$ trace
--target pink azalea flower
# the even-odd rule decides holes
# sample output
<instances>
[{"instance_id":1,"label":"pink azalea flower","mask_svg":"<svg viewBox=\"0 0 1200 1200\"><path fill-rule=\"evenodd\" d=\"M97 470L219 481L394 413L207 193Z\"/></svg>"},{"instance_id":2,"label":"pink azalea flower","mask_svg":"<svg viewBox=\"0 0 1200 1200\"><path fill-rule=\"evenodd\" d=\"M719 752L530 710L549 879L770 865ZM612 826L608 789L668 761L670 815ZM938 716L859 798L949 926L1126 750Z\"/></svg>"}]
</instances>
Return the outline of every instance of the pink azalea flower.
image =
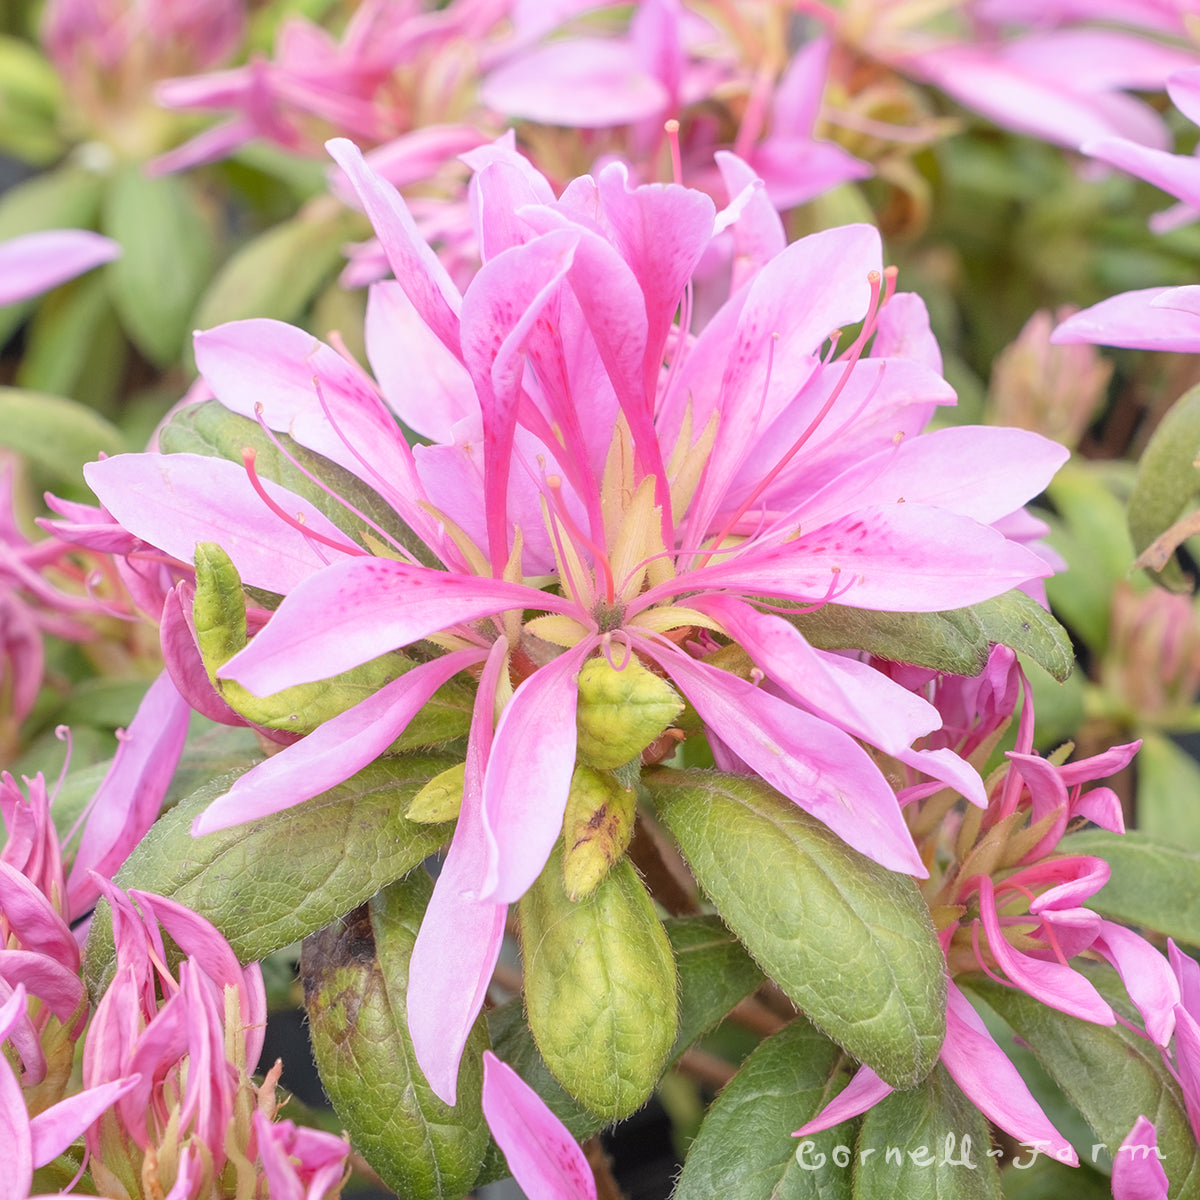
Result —
<instances>
[{"instance_id":1,"label":"pink azalea flower","mask_svg":"<svg viewBox=\"0 0 1200 1200\"><path fill-rule=\"evenodd\" d=\"M300 1126L289 1120L272 1122L260 1109L252 1114L259 1156L270 1196L278 1200L319 1200L338 1193L347 1171L346 1162L350 1149L346 1140L322 1131Z\"/></svg>"},{"instance_id":2,"label":"pink azalea flower","mask_svg":"<svg viewBox=\"0 0 1200 1200\"><path fill-rule=\"evenodd\" d=\"M24 235L0 243L0 305L11 304L37 295L119 256L120 247L110 239L87 230L55 230Z\"/></svg>"},{"instance_id":3,"label":"pink azalea flower","mask_svg":"<svg viewBox=\"0 0 1200 1200\"><path fill-rule=\"evenodd\" d=\"M269 623L219 672L260 694L330 675L425 638L443 651L249 773L198 820L205 832L294 804L333 785L383 752L446 679L485 663L471 743L468 797L426 924L474 947L437 971L446 1003L427 1006L428 1028L409 1009L420 1060L438 1093L452 1098L460 1051L493 961L498 914L536 879L559 832L576 750L577 676L585 661L603 655L618 668L635 657L672 680L731 754L885 866L925 874L888 782L855 737L899 755L939 723L934 708L864 665L815 650L760 599L920 612L968 605L1048 572L1042 561L992 528L1043 486L1066 452L1023 431L955 429L918 437L935 405L950 398L933 369L922 312L898 298L878 311L885 286L876 231L856 226L806 238L764 263L693 338L673 325L692 273L722 223L707 196L673 185L632 188L621 166L576 180L557 201L545 180L502 144L482 158L472 192L485 264L461 295L418 234L403 203L346 142L330 146L372 220L399 281L374 290L368 322L371 357L392 412L438 443L411 451L365 375L305 334L266 321L227 326L197 338L197 361L219 401L291 436L369 481L445 567L429 567L397 544L386 558L368 553L297 497L247 479L228 463L182 455L117 457L87 468L104 505L131 532L185 562L198 539L222 541L246 583L286 594ZM952 755L912 756L913 766L984 800L979 777ZM756 665L752 680L707 664L703 630L740 643ZM834 328L866 319L863 335L840 357L820 351ZM413 963L414 992L421 996L421 939Z\"/></svg>"}]
</instances>

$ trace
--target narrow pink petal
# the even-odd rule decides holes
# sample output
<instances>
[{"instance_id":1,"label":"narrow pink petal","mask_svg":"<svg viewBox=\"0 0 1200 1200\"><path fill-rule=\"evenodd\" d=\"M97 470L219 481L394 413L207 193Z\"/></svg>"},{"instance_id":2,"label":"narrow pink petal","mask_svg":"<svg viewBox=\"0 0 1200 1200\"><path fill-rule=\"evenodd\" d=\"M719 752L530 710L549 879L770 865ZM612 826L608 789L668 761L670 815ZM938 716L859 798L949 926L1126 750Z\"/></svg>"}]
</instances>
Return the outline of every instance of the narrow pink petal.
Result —
<instances>
[{"instance_id":1,"label":"narrow pink petal","mask_svg":"<svg viewBox=\"0 0 1200 1200\"><path fill-rule=\"evenodd\" d=\"M892 790L869 756L847 733L742 680L659 644L646 644L644 652L659 662L696 708L700 716L745 763L778 790L821 821L853 847L887 868L923 877L928 874L916 850Z\"/></svg>"},{"instance_id":2,"label":"narrow pink petal","mask_svg":"<svg viewBox=\"0 0 1200 1200\"><path fill-rule=\"evenodd\" d=\"M1069 966L1056 961L1039 959L1015 950L1004 936L997 913L993 883L989 877L979 876L980 918L987 935L987 945L998 966L1017 987L1052 1008L1100 1025L1113 1025L1116 1020L1115 1014L1088 980Z\"/></svg>"},{"instance_id":3,"label":"narrow pink petal","mask_svg":"<svg viewBox=\"0 0 1200 1200\"><path fill-rule=\"evenodd\" d=\"M848 469L799 508L795 517L800 524L818 525L840 513L875 504L920 503L948 510L988 525L1011 514L1042 491L1069 456L1066 448L1038 434L1023 429L976 426L954 426L903 440L899 445L872 456Z\"/></svg>"},{"instance_id":4,"label":"narrow pink petal","mask_svg":"<svg viewBox=\"0 0 1200 1200\"><path fill-rule=\"evenodd\" d=\"M1117 167L1150 183L1191 206L1200 206L1200 160L1190 155L1176 155L1160 149L1155 149L1121 138L1105 138L1084 143L1081 148L1083 153Z\"/></svg>"},{"instance_id":5,"label":"narrow pink petal","mask_svg":"<svg viewBox=\"0 0 1200 1200\"><path fill-rule=\"evenodd\" d=\"M714 157L732 201L748 188L755 188L731 225L734 247L731 293L743 286L786 246L786 236L779 213L769 199L761 182L755 187L758 176L752 167L729 151L717 151Z\"/></svg>"},{"instance_id":6,"label":"narrow pink petal","mask_svg":"<svg viewBox=\"0 0 1200 1200\"><path fill-rule=\"evenodd\" d=\"M645 592L637 600L638 610L680 590L684 578L689 588L733 588L739 592L818 602L835 586L837 603L872 610L922 612L964 607L998 595L1031 579L1046 577L1053 570L1036 555L991 528L967 518L922 504L865 507L777 546L750 549L739 556L693 571L668 585Z\"/></svg>"},{"instance_id":7,"label":"narrow pink petal","mask_svg":"<svg viewBox=\"0 0 1200 1200\"><path fill-rule=\"evenodd\" d=\"M11 930L23 945L47 955L71 970L78 971L80 962L78 948L67 924L48 899L33 884L6 862L0 859L0 908Z\"/></svg>"},{"instance_id":8,"label":"narrow pink petal","mask_svg":"<svg viewBox=\"0 0 1200 1200\"><path fill-rule=\"evenodd\" d=\"M283 1143L277 1136L277 1128L262 1111L254 1111L253 1120L258 1146L258 1156L265 1174L270 1196L278 1200L306 1200L303 1186L299 1178L296 1167Z\"/></svg>"},{"instance_id":9,"label":"narrow pink petal","mask_svg":"<svg viewBox=\"0 0 1200 1200\"><path fill-rule=\"evenodd\" d=\"M338 138L326 143L327 151L345 173L372 223L394 273L425 322L453 354L459 354L459 313L461 298L447 271L421 236L403 200L397 191L378 176L366 163L360 150L347 140Z\"/></svg>"},{"instance_id":10,"label":"narrow pink petal","mask_svg":"<svg viewBox=\"0 0 1200 1200\"><path fill-rule=\"evenodd\" d=\"M1190 67L1174 73L1167 81L1167 91L1174 105L1195 124L1200 124L1200 68Z\"/></svg>"},{"instance_id":11,"label":"narrow pink petal","mask_svg":"<svg viewBox=\"0 0 1200 1200\"><path fill-rule=\"evenodd\" d=\"M4 1055L0 1053L0 1144L5 1150L4 1168L0 1173L0 1200L28 1200L34 1166L30 1121L23 1092L10 1065ZM25 999L23 992L18 992L0 1011L0 1030L5 1026L4 1015L14 1000L19 1001L18 1005L23 1015Z\"/></svg>"},{"instance_id":12,"label":"narrow pink petal","mask_svg":"<svg viewBox=\"0 0 1200 1200\"><path fill-rule=\"evenodd\" d=\"M399 284L387 280L371 286L366 315L366 345L370 363L388 405L412 430L436 442L450 442L454 425L465 418L478 418L479 406L472 381L462 362L435 337ZM414 379L420 379L420 387L413 387Z\"/></svg>"},{"instance_id":13,"label":"narrow pink petal","mask_svg":"<svg viewBox=\"0 0 1200 1200\"><path fill-rule=\"evenodd\" d=\"M49 1011L64 1025L75 1015L86 1011L84 986L78 972L48 956L40 947L36 950L7 947L0 954L0 978L11 987L22 986L27 993L40 999Z\"/></svg>"},{"instance_id":14,"label":"narrow pink petal","mask_svg":"<svg viewBox=\"0 0 1200 1200\"><path fill-rule=\"evenodd\" d=\"M596 1186L592 1172L580 1147L541 1099L509 1066L488 1050L483 1053L483 1110L492 1134L503 1153L515 1179L529 1200L596 1200Z\"/></svg>"},{"instance_id":15,"label":"narrow pink petal","mask_svg":"<svg viewBox=\"0 0 1200 1200\"><path fill-rule=\"evenodd\" d=\"M1179 984L1167 960L1159 950L1133 931L1113 922L1101 921L1101 933L1091 946L1117 970L1131 999L1141 1014L1148 1034L1160 1046L1167 1046L1175 1027L1175 1007L1181 1002Z\"/></svg>"},{"instance_id":16,"label":"narrow pink petal","mask_svg":"<svg viewBox=\"0 0 1200 1200\"><path fill-rule=\"evenodd\" d=\"M863 662L814 649L797 629L778 615L763 613L738 599L722 596L700 596L690 603L719 621L732 638L748 652L756 664L800 706L845 731L893 754L908 749L914 740L940 727L942 718L934 706Z\"/></svg>"},{"instance_id":17,"label":"narrow pink petal","mask_svg":"<svg viewBox=\"0 0 1200 1200\"><path fill-rule=\"evenodd\" d=\"M913 769L954 788L970 803L981 808L986 808L988 801L985 786L977 770L948 747L932 750L903 750L895 755L897 760Z\"/></svg>"},{"instance_id":18,"label":"narrow pink petal","mask_svg":"<svg viewBox=\"0 0 1200 1200\"><path fill-rule=\"evenodd\" d=\"M135 1075L81 1091L53 1105L30 1120L32 1160L35 1168L45 1166L62 1153L93 1123L140 1082L140 1076Z\"/></svg>"},{"instance_id":19,"label":"narrow pink petal","mask_svg":"<svg viewBox=\"0 0 1200 1200\"><path fill-rule=\"evenodd\" d=\"M1113 1160L1112 1183L1113 1200L1168 1200L1169 1181L1159 1159L1155 1126L1143 1115L1139 1115L1129 1134L1122 1142Z\"/></svg>"},{"instance_id":20,"label":"narrow pink petal","mask_svg":"<svg viewBox=\"0 0 1200 1200\"><path fill-rule=\"evenodd\" d=\"M157 817L186 740L191 711L164 671L147 691L128 730L118 732L118 748L110 768L89 805L87 820L67 883L69 910L73 917L81 915L100 896L91 872L111 879Z\"/></svg>"},{"instance_id":21,"label":"narrow pink petal","mask_svg":"<svg viewBox=\"0 0 1200 1200\"><path fill-rule=\"evenodd\" d=\"M951 979L949 986L947 1009L947 1032L940 1060L963 1092L989 1119L1019 1142L1052 1154L1061 1162L1078 1165L1078 1157L1068 1141L1056 1130L1031 1094L1017 1070L988 1032L984 1023L968 1000Z\"/></svg>"},{"instance_id":22,"label":"narrow pink petal","mask_svg":"<svg viewBox=\"0 0 1200 1200\"><path fill-rule=\"evenodd\" d=\"M56 230L23 235L0 243L0 306L12 304L39 294L117 257L120 253L120 246L112 240L93 232L81 230Z\"/></svg>"},{"instance_id":23,"label":"narrow pink petal","mask_svg":"<svg viewBox=\"0 0 1200 1200\"><path fill-rule=\"evenodd\" d=\"M192 613L195 589L191 583L182 582L169 592L163 606L160 622L160 642L165 666L175 686L190 708L211 720L225 725L244 726L248 723L224 701L212 685L200 654L196 639Z\"/></svg>"},{"instance_id":24,"label":"narrow pink petal","mask_svg":"<svg viewBox=\"0 0 1200 1200\"><path fill-rule=\"evenodd\" d=\"M863 1114L890 1094L894 1089L883 1081L866 1065L860 1067L848 1085L812 1119L793 1133L792 1137L805 1137L822 1131Z\"/></svg>"},{"instance_id":25,"label":"narrow pink petal","mask_svg":"<svg viewBox=\"0 0 1200 1200\"><path fill-rule=\"evenodd\" d=\"M335 563L296 587L250 644L217 671L222 678L233 678L258 695L269 695L290 686L326 678L429 635L506 610L529 607L562 612L571 610L570 604L527 586L411 566L389 559L362 557Z\"/></svg>"},{"instance_id":26,"label":"narrow pink petal","mask_svg":"<svg viewBox=\"0 0 1200 1200\"><path fill-rule=\"evenodd\" d=\"M481 888L481 897L496 902L516 902L538 877L559 835L575 762L576 741L577 677L584 660L595 647L589 639L537 670L518 687L501 715L483 783L482 819L489 843L489 864Z\"/></svg>"},{"instance_id":27,"label":"narrow pink petal","mask_svg":"<svg viewBox=\"0 0 1200 1200\"><path fill-rule=\"evenodd\" d=\"M286 809L341 783L381 754L395 740L441 685L480 657L479 651L464 649L417 666L354 707L322 724L318 729L241 776L226 793L214 801L194 823L193 832L196 837Z\"/></svg>"},{"instance_id":28,"label":"narrow pink petal","mask_svg":"<svg viewBox=\"0 0 1200 1200\"><path fill-rule=\"evenodd\" d=\"M1072 315L1055 329L1050 341L1056 344L1085 343L1185 353L1200 353L1200 320L1192 313L1158 306L1153 302L1174 288L1149 288L1122 293Z\"/></svg>"},{"instance_id":29,"label":"narrow pink petal","mask_svg":"<svg viewBox=\"0 0 1200 1200\"><path fill-rule=\"evenodd\" d=\"M127 529L180 561L191 564L197 543L211 541L221 544L233 561L244 583L284 593L325 565L336 552L318 544L270 510L252 488L244 467L231 461L190 454L125 454L85 465L85 478L110 512ZM360 549L308 502L269 480L262 480L264 490L284 511L299 518L307 528L347 547L347 553L361 553Z\"/></svg>"},{"instance_id":30,"label":"narrow pink petal","mask_svg":"<svg viewBox=\"0 0 1200 1200\"><path fill-rule=\"evenodd\" d=\"M499 679L508 662L508 642L502 637L492 645L477 691L466 761L463 803L452 842L421 924L410 959L407 1015L415 1056L433 1091L446 1103L455 1104L460 1064L466 1041L479 1014L502 941L508 905L479 899L479 887L487 868L489 846L482 816L483 777L492 743L495 698Z\"/></svg>"}]
</instances>

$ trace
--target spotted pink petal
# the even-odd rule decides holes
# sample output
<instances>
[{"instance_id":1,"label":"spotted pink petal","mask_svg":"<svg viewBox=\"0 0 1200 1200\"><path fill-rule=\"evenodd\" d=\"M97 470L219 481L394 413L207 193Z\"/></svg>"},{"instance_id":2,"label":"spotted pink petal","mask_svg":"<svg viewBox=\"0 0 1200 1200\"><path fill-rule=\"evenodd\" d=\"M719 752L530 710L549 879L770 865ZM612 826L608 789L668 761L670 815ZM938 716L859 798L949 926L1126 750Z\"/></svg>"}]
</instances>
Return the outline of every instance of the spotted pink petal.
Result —
<instances>
[{"instance_id":1,"label":"spotted pink petal","mask_svg":"<svg viewBox=\"0 0 1200 1200\"><path fill-rule=\"evenodd\" d=\"M596 1200L597 1193L593 1174L580 1147L532 1088L527 1085L514 1070L488 1050L483 1054L483 1110L492 1134L503 1153L515 1179L529 1200Z\"/></svg>"}]
</instances>

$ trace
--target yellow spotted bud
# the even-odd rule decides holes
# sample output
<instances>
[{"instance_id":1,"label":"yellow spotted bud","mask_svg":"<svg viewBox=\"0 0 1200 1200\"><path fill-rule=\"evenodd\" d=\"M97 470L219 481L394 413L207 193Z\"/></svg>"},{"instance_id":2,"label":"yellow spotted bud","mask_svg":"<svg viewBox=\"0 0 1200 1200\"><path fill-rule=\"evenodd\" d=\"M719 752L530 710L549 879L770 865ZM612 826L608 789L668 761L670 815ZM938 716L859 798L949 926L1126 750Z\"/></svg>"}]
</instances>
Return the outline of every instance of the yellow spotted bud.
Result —
<instances>
[{"instance_id":1,"label":"yellow spotted bud","mask_svg":"<svg viewBox=\"0 0 1200 1200\"><path fill-rule=\"evenodd\" d=\"M684 705L668 681L648 669L632 654L623 668L618 670L603 656L589 659L581 669L578 680L578 707L577 711L578 759L586 765L600 769L614 769L632 760L658 738L683 710Z\"/></svg>"},{"instance_id":2,"label":"yellow spotted bud","mask_svg":"<svg viewBox=\"0 0 1200 1200\"><path fill-rule=\"evenodd\" d=\"M635 795L632 789L625 788L610 774L580 764L574 771L563 824L564 851L563 864L563 882L568 897L573 901L590 895L627 848L633 831L635 815Z\"/></svg>"},{"instance_id":3,"label":"yellow spotted bud","mask_svg":"<svg viewBox=\"0 0 1200 1200\"><path fill-rule=\"evenodd\" d=\"M461 809L465 780L465 762L451 767L435 776L416 793L405 814L408 820L422 824L436 824L456 819Z\"/></svg>"}]
</instances>

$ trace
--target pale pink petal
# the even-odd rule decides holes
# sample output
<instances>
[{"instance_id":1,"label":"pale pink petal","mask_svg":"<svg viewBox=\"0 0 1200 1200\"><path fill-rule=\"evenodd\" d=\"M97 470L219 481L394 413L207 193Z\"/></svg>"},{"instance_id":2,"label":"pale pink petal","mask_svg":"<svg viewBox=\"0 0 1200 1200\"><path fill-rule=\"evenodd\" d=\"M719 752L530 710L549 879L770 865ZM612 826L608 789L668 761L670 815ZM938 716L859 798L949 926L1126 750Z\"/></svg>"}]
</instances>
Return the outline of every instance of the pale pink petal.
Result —
<instances>
[{"instance_id":1,"label":"pale pink petal","mask_svg":"<svg viewBox=\"0 0 1200 1200\"><path fill-rule=\"evenodd\" d=\"M1143 1115L1139 1115L1128 1136L1123 1141L1113 1158L1112 1185L1113 1200L1168 1200L1169 1181L1159 1159L1155 1126Z\"/></svg>"},{"instance_id":2,"label":"pale pink petal","mask_svg":"<svg viewBox=\"0 0 1200 1200\"><path fill-rule=\"evenodd\" d=\"M458 290L440 261L421 236L404 201L396 190L379 177L366 163L358 148L345 139L335 139L327 143L327 150L347 176L374 227L396 277L405 289L415 308L451 353L459 354L459 312L461 300Z\"/></svg>"},{"instance_id":3,"label":"pale pink petal","mask_svg":"<svg viewBox=\"0 0 1200 1200\"><path fill-rule=\"evenodd\" d=\"M492 645L477 692L466 759L463 802L454 835L421 924L410 959L407 1004L408 1024L416 1058L433 1091L446 1103L455 1104L461 1058L468 1036L480 1011L501 946L508 905L479 899L480 884L487 872L489 848L482 817L483 778L493 738L494 705L498 681L508 662L508 643L502 636Z\"/></svg>"},{"instance_id":4,"label":"pale pink petal","mask_svg":"<svg viewBox=\"0 0 1200 1200\"><path fill-rule=\"evenodd\" d=\"M488 867L481 889L482 898L496 902L512 902L519 899L538 877L560 832L575 761L576 740L577 676L585 658L595 647L589 639L535 671L516 690L501 715L483 783L482 818L489 845Z\"/></svg>"},{"instance_id":5,"label":"pale pink petal","mask_svg":"<svg viewBox=\"0 0 1200 1200\"><path fill-rule=\"evenodd\" d=\"M32 1160L35 1168L47 1165L82 1135L83 1131L113 1106L115 1102L136 1086L141 1080L136 1074L126 1078L99 1085L74 1094L48 1108L30 1120Z\"/></svg>"},{"instance_id":6,"label":"pale pink petal","mask_svg":"<svg viewBox=\"0 0 1200 1200\"><path fill-rule=\"evenodd\" d=\"M839 835L847 843L885 867L924 878L928 874L916 850L892 790L868 755L850 736L831 725L729 673L710 667L666 646L650 643L638 648L659 662L696 708L700 716L753 771Z\"/></svg>"},{"instance_id":7,"label":"pale pink petal","mask_svg":"<svg viewBox=\"0 0 1200 1200\"><path fill-rule=\"evenodd\" d=\"M391 744L443 683L480 657L478 650L457 651L417 666L354 707L324 723L312 733L241 776L226 793L214 801L193 824L196 837L288 808L337 785L378 757Z\"/></svg>"},{"instance_id":8,"label":"pale pink petal","mask_svg":"<svg viewBox=\"0 0 1200 1200\"><path fill-rule=\"evenodd\" d=\"M436 442L450 442L454 425L462 419L478 417L479 405L471 378L459 358L451 353L422 320L401 286L391 280L374 284L370 289L366 318L366 346L371 365L389 407L415 432Z\"/></svg>"},{"instance_id":9,"label":"pale pink petal","mask_svg":"<svg viewBox=\"0 0 1200 1200\"><path fill-rule=\"evenodd\" d=\"M219 677L235 679L257 695L270 695L287 687L329 677L437 632L509 609L539 608L545 611L571 612L571 604L527 586L411 566L389 559L363 557L335 563L294 589L252 642L218 670Z\"/></svg>"},{"instance_id":10,"label":"pale pink petal","mask_svg":"<svg viewBox=\"0 0 1200 1200\"><path fill-rule=\"evenodd\" d=\"M84 466L85 478L110 512L132 532L180 561L191 564L198 542L218 542L230 556L244 584L284 593L324 566L338 552L318 543L271 511L254 490L243 467L227 460L191 454L123 454ZM304 527L355 554L364 553L308 501L270 481L261 480L266 493L280 508L303 523Z\"/></svg>"},{"instance_id":11,"label":"pale pink petal","mask_svg":"<svg viewBox=\"0 0 1200 1200\"><path fill-rule=\"evenodd\" d=\"M483 1053L483 1109L490 1131L504 1154L513 1176L529 1200L595 1200L597 1193L593 1174L580 1147L541 1099L509 1066L488 1050Z\"/></svg>"},{"instance_id":12,"label":"pale pink petal","mask_svg":"<svg viewBox=\"0 0 1200 1200\"><path fill-rule=\"evenodd\" d=\"M1175 289L1157 287L1126 292L1110 298L1073 315L1057 327L1051 337L1051 342L1057 344L1086 343L1184 353L1200 353L1200 319L1192 313L1158 306L1153 302Z\"/></svg>"},{"instance_id":13,"label":"pale pink petal","mask_svg":"<svg viewBox=\"0 0 1200 1200\"><path fill-rule=\"evenodd\" d=\"M507 116L578 128L594 128L627 124L663 113L670 97L663 85L640 66L629 45L618 39L559 39L513 58L491 72L481 84L480 97L487 106Z\"/></svg>"},{"instance_id":14,"label":"pale pink petal","mask_svg":"<svg viewBox=\"0 0 1200 1200\"><path fill-rule=\"evenodd\" d=\"M853 659L814 649L797 629L780 616L760 612L742 601L722 596L700 596L690 603L719 621L735 642L742 646L759 666L798 704L841 729L892 754L907 749L914 740L940 727L941 717L934 706L871 667Z\"/></svg>"},{"instance_id":15,"label":"pale pink petal","mask_svg":"<svg viewBox=\"0 0 1200 1200\"><path fill-rule=\"evenodd\" d=\"M87 809L87 819L66 886L70 913L77 918L100 896L91 871L111 879L157 817L187 737L190 710L175 688L169 675L164 671L147 691L127 732L118 730L118 748L110 768Z\"/></svg>"},{"instance_id":16,"label":"pale pink petal","mask_svg":"<svg viewBox=\"0 0 1200 1200\"><path fill-rule=\"evenodd\" d=\"M1018 1141L1051 1153L1060 1161L1078 1166L1078 1157L1068 1141L1051 1124L1014 1066L988 1032L984 1022L954 982L950 980L947 1004L947 1033L940 1060L966 1096L994 1123Z\"/></svg>"},{"instance_id":17,"label":"pale pink petal","mask_svg":"<svg viewBox=\"0 0 1200 1200\"><path fill-rule=\"evenodd\" d=\"M1150 183L1191 206L1200 206L1200 160L1193 156L1173 154L1120 138L1107 138L1082 144L1082 153L1117 167Z\"/></svg>"},{"instance_id":18,"label":"pale pink petal","mask_svg":"<svg viewBox=\"0 0 1200 1200\"><path fill-rule=\"evenodd\" d=\"M990 528L970 519L924 505L907 503L860 509L781 545L758 547L679 577L695 588L732 588L743 594L769 595L817 603L833 592L838 604L881 611L939 611L968 606L1001 594L1033 578L1043 578L1053 570L1036 555ZM638 610L681 589L678 580L642 594L635 605Z\"/></svg>"},{"instance_id":19,"label":"pale pink petal","mask_svg":"<svg viewBox=\"0 0 1200 1200\"><path fill-rule=\"evenodd\" d=\"M911 358L927 367L938 377L942 374L942 354L930 327L928 311L922 298L915 293L899 292L894 295L878 314L876 334L873 340L871 355L876 358L903 357Z\"/></svg>"},{"instance_id":20,"label":"pale pink petal","mask_svg":"<svg viewBox=\"0 0 1200 1200\"><path fill-rule=\"evenodd\" d=\"M1092 944L1092 948L1106 959L1117 971L1131 999L1141 1014L1148 1034L1160 1046L1167 1046L1175 1027L1175 1007L1181 1002L1178 982L1167 960L1159 950L1133 931L1113 922L1102 921L1100 934Z\"/></svg>"},{"instance_id":21,"label":"pale pink petal","mask_svg":"<svg viewBox=\"0 0 1200 1200\"><path fill-rule=\"evenodd\" d=\"M781 218L753 168L729 151L717 151L714 156L732 203L748 189L752 189L730 226L734 243L733 267L730 288L734 293L786 247L786 237Z\"/></svg>"},{"instance_id":22,"label":"pale pink petal","mask_svg":"<svg viewBox=\"0 0 1200 1200\"><path fill-rule=\"evenodd\" d=\"M93 232L81 230L58 230L27 234L0 243L0 307L30 298L115 258L120 254L120 246L112 240Z\"/></svg>"}]
</instances>

